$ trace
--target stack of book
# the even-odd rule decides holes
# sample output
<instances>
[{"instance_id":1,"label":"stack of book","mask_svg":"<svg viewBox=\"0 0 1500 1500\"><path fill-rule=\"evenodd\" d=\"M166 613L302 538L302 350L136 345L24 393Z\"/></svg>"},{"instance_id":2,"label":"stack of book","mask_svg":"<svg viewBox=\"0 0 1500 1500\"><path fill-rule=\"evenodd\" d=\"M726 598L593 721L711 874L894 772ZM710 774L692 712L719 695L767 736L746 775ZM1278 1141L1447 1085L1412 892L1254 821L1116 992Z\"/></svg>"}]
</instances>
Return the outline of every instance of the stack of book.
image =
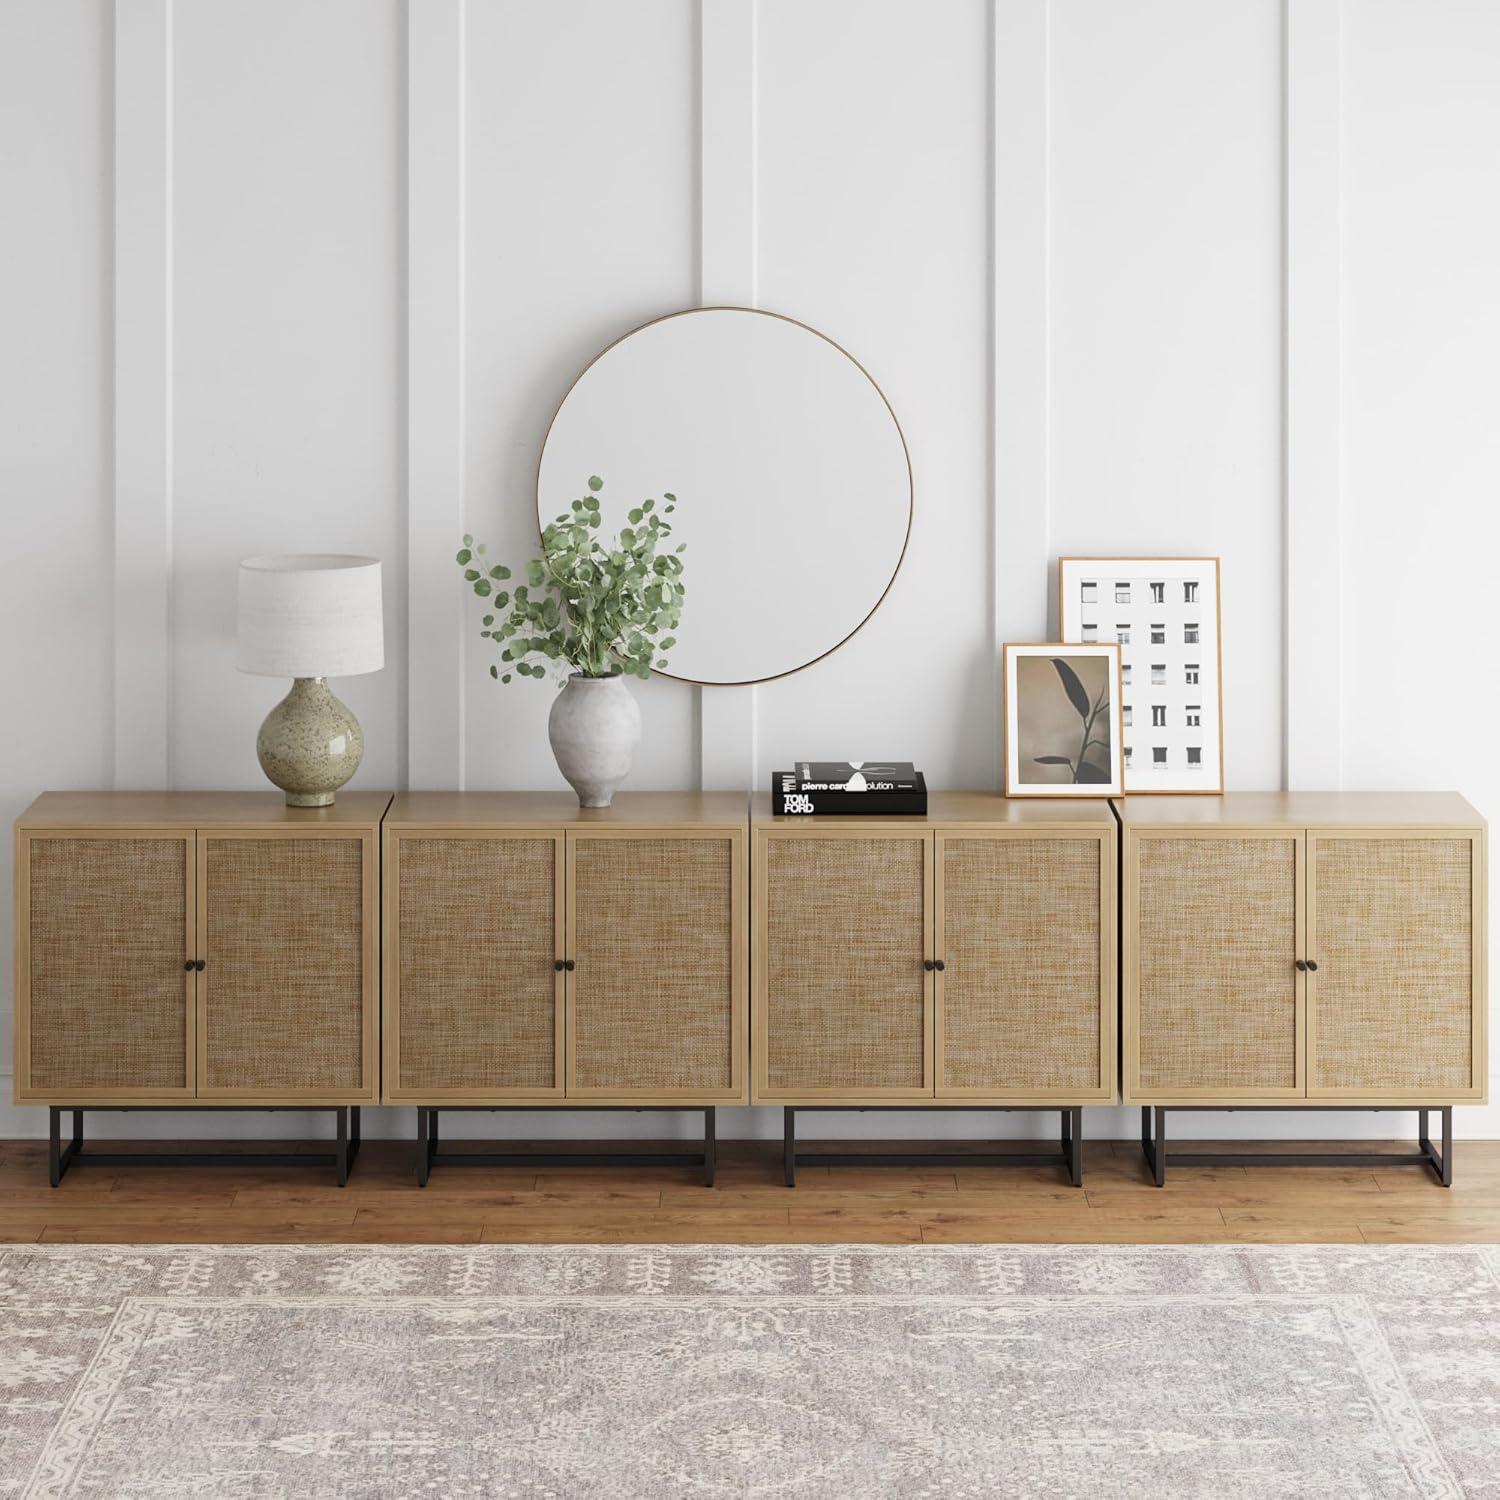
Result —
<instances>
[{"instance_id":1,"label":"stack of book","mask_svg":"<svg viewBox=\"0 0 1500 1500\"><path fill-rule=\"evenodd\" d=\"M795 770L772 773L772 812L778 815L887 814L925 815L927 811L927 791L924 776L909 762L867 761L859 762L798 762Z\"/></svg>"}]
</instances>

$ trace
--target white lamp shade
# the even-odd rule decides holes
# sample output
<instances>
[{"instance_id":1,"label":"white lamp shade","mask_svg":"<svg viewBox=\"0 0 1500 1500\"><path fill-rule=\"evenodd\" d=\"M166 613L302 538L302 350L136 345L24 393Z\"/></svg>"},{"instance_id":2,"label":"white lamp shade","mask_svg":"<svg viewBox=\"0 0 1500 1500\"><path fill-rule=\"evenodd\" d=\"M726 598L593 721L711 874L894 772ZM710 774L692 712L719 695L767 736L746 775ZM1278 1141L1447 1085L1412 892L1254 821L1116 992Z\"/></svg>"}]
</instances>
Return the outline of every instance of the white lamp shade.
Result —
<instances>
[{"instance_id":1,"label":"white lamp shade","mask_svg":"<svg viewBox=\"0 0 1500 1500\"><path fill-rule=\"evenodd\" d=\"M238 577L238 669L243 672L278 677L341 677L378 671L383 667L383 636L381 566L379 560L358 556L312 554L259 556L242 561Z\"/></svg>"}]
</instances>

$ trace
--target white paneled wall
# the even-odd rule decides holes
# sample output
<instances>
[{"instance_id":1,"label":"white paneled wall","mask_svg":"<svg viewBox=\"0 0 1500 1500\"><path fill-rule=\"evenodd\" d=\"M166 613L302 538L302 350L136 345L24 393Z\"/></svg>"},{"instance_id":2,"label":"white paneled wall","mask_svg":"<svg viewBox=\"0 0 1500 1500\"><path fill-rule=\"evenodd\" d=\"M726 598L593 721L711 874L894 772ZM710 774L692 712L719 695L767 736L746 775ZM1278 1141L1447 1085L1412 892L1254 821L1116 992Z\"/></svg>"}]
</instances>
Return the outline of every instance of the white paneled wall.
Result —
<instances>
[{"instance_id":1,"label":"white paneled wall","mask_svg":"<svg viewBox=\"0 0 1500 1500\"><path fill-rule=\"evenodd\" d=\"M901 418L916 472L916 522L902 572L881 610L845 648L800 674L751 690L639 685L646 730L634 785L738 785L801 753L885 752L915 757L938 786L998 783L998 645L1051 630L1053 565L1060 552L1212 552L1224 556L1228 785L1452 786L1500 814L1499 697L1486 682L1500 478L1500 89L1500 7L1478 0L411 0L0 0L0 608L5 736L0 812L7 821L43 786L258 786L253 733L279 689L232 671L234 563L263 549L368 551L387 563L387 670L338 684L367 729L361 786L557 786L539 687L496 688L450 558L465 528L514 560L534 541L534 470L548 419L573 376L604 343L650 316L703 302L740 302L787 313L826 331L865 363ZM818 573L793 556L764 607L792 611ZM1459 1114L1466 1134L1499 1134L1495 1107ZM36 1133L35 1112L0 1111L0 1134ZM1331 1132L1390 1133L1390 1118L1346 1117ZM1096 1111L1090 1130L1129 1134L1126 1112ZM726 1135L770 1129L747 1111L723 1122ZM407 1129L406 1111L387 1111L372 1130ZM965 1118L926 1121L932 1132L980 1128ZM288 1128L225 1117L225 1131Z\"/></svg>"}]
</instances>

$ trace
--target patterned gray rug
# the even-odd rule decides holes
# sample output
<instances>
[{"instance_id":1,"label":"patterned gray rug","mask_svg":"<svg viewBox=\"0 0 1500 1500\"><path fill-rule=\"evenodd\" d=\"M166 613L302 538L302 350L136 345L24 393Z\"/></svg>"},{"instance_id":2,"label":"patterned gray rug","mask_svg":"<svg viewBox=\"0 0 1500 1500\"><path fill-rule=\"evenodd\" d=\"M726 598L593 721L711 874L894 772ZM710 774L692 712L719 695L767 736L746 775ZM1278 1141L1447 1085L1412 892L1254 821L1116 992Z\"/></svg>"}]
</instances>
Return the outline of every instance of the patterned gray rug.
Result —
<instances>
[{"instance_id":1,"label":"patterned gray rug","mask_svg":"<svg viewBox=\"0 0 1500 1500\"><path fill-rule=\"evenodd\" d=\"M0 1492L39 1497L559 1497L836 1497L1500 1496L1500 1250L1493 1247L50 1247L25 1245L0 1253Z\"/></svg>"}]
</instances>

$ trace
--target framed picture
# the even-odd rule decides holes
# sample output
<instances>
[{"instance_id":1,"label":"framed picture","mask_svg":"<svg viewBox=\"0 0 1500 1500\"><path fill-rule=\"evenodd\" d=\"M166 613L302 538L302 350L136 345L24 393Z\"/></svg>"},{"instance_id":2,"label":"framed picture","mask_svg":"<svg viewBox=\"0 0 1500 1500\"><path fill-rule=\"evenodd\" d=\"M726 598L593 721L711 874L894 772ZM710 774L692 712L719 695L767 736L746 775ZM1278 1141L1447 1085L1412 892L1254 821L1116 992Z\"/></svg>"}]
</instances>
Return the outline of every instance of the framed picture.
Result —
<instances>
[{"instance_id":1,"label":"framed picture","mask_svg":"<svg viewBox=\"0 0 1500 1500\"><path fill-rule=\"evenodd\" d=\"M1059 563L1059 635L1069 643L1113 642L1120 647L1124 787L1127 793L1223 793L1222 671L1219 558L1121 558L1060 558Z\"/></svg>"},{"instance_id":2,"label":"framed picture","mask_svg":"<svg viewBox=\"0 0 1500 1500\"><path fill-rule=\"evenodd\" d=\"M1003 654L1006 724L1006 795L1010 797L1108 797L1122 793L1121 717L1119 696L1120 648L1114 643L1066 645L1052 644L1005 644Z\"/></svg>"}]
</instances>

